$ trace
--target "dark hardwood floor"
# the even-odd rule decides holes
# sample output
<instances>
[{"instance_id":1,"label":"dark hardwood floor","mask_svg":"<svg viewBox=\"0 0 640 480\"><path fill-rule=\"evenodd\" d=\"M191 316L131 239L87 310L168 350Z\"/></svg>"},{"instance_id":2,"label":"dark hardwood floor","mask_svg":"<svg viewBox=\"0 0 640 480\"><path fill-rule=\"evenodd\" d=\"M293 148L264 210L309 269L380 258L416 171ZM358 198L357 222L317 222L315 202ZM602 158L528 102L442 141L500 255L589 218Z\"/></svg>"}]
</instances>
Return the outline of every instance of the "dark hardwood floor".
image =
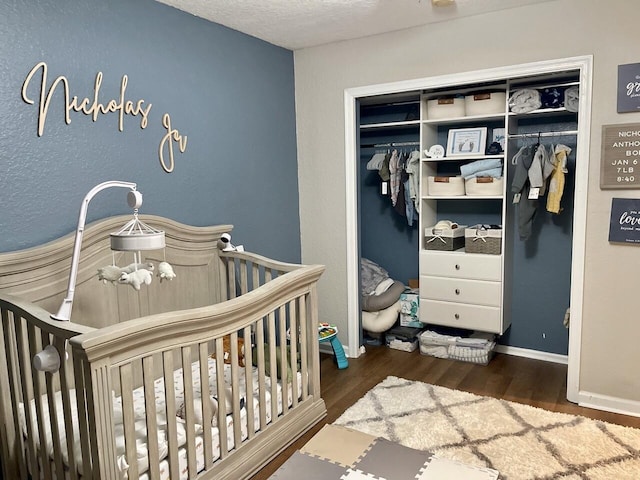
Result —
<instances>
[{"instance_id":1,"label":"dark hardwood floor","mask_svg":"<svg viewBox=\"0 0 640 480\"><path fill-rule=\"evenodd\" d=\"M384 347L368 347L365 354L356 359L349 359L349 368L339 371L331 355L321 354L321 386L328 413L324 419L296 441L274 460L251 479L260 480L269 478L296 450L300 448L327 423L333 423L343 412L383 379L390 375L507 400L531 405L553 411L575 414L640 429L640 418L580 407L566 400L566 380L567 366L558 364L497 353L487 367L463 362L440 359L419 354L418 351L409 353Z\"/></svg>"}]
</instances>

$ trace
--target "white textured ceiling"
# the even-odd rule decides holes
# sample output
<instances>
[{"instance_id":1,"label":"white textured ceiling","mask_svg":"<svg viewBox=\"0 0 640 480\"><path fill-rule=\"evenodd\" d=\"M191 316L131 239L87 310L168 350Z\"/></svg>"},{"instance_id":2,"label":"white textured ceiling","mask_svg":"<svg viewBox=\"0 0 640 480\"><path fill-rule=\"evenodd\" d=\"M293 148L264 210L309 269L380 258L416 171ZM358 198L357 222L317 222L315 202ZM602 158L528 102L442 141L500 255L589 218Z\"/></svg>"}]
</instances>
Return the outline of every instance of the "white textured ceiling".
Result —
<instances>
[{"instance_id":1,"label":"white textured ceiling","mask_svg":"<svg viewBox=\"0 0 640 480\"><path fill-rule=\"evenodd\" d=\"M457 17L474 15L553 0L455 0L451 6L434 7L431 0L156 0L160 2L277 45L292 50L388 32L451 19Z\"/></svg>"}]
</instances>

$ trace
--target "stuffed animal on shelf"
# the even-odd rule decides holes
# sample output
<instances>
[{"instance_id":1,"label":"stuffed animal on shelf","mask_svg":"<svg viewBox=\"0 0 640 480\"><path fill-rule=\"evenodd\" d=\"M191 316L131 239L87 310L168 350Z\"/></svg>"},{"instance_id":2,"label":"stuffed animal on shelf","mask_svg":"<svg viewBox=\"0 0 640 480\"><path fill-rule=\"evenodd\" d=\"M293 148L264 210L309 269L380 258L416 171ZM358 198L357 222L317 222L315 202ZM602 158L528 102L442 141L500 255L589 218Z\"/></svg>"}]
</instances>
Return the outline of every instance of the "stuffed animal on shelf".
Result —
<instances>
[{"instance_id":1,"label":"stuffed animal on shelf","mask_svg":"<svg viewBox=\"0 0 640 480\"><path fill-rule=\"evenodd\" d=\"M122 270L120 267L113 265L109 265L98 269L98 280L103 281L103 283L111 282L113 284L121 279Z\"/></svg>"},{"instance_id":2,"label":"stuffed animal on shelf","mask_svg":"<svg viewBox=\"0 0 640 480\"><path fill-rule=\"evenodd\" d=\"M158 275L160 278L161 283L163 279L170 280L176 277L176 275L171 265L167 262L164 261L159 263L158 268Z\"/></svg>"},{"instance_id":3,"label":"stuffed animal on shelf","mask_svg":"<svg viewBox=\"0 0 640 480\"><path fill-rule=\"evenodd\" d=\"M150 262L147 262L143 263L132 263L127 266L122 268L122 271L127 273L131 273L137 270L144 269L149 270L151 273L154 269L154 265Z\"/></svg>"},{"instance_id":4,"label":"stuffed animal on shelf","mask_svg":"<svg viewBox=\"0 0 640 480\"><path fill-rule=\"evenodd\" d=\"M152 274L149 270L145 269L139 269L130 273L123 271L119 279L119 283L129 284L136 290L140 290L141 285L144 284L149 285L152 280Z\"/></svg>"}]
</instances>

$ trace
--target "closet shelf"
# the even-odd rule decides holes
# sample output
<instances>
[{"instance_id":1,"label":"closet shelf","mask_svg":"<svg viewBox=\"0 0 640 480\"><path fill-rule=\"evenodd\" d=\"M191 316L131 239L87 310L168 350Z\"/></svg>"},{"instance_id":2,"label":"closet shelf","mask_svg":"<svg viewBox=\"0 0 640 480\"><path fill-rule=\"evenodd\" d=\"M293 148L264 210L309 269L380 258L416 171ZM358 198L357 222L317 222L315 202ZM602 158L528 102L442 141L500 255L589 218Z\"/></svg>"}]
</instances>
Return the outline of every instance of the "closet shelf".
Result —
<instances>
[{"instance_id":1,"label":"closet shelf","mask_svg":"<svg viewBox=\"0 0 640 480\"><path fill-rule=\"evenodd\" d=\"M413 127L411 126L419 127L420 123L420 120L411 120L409 121L405 121L389 122L369 124L360 125L360 130L379 129L387 129Z\"/></svg>"},{"instance_id":2,"label":"closet shelf","mask_svg":"<svg viewBox=\"0 0 640 480\"><path fill-rule=\"evenodd\" d=\"M577 118L578 112L572 112L563 107L560 108L553 108L539 109L524 113L508 112L509 117L514 117L521 118L531 116L538 116L542 117L547 116L554 116L558 115L567 116L573 116Z\"/></svg>"},{"instance_id":3,"label":"closet shelf","mask_svg":"<svg viewBox=\"0 0 640 480\"><path fill-rule=\"evenodd\" d=\"M421 199L426 200L453 200L486 199L488 200L491 199L495 200L498 199L500 200L504 198L503 195L426 195L421 197Z\"/></svg>"},{"instance_id":4,"label":"closet shelf","mask_svg":"<svg viewBox=\"0 0 640 480\"><path fill-rule=\"evenodd\" d=\"M503 159L505 155L501 154L499 155L484 155L462 156L453 156L438 158L422 158L423 162L435 162L452 161L467 161L489 159Z\"/></svg>"},{"instance_id":5,"label":"closet shelf","mask_svg":"<svg viewBox=\"0 0 640 480\"><path fill-rule=\"evenodd\" d=\"M493 120L504 121L505 112L487 115L481 115L465 116L449 118L439 119L431 119L433 120L426 119L421 123L425 124L446 125L465 123L472 123L478 121L482 121L484 122Z\"/></svg>"}]
</instances>

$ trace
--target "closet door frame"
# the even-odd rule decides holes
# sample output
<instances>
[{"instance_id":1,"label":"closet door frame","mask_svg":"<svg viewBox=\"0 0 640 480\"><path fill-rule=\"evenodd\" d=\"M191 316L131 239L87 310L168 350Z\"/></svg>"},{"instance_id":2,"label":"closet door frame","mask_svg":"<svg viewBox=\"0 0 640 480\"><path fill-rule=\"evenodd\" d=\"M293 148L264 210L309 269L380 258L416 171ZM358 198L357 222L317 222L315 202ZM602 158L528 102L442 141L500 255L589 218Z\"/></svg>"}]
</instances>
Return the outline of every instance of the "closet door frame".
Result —
<instances>
[{"instance_id":1,"label":"closet door frame","mask_svg":"<svg viewBox=\"0 0 640 480\"><path fill-rule=\"evenodd\" d=\"M497 81L574 70L578 70L581 94L578 115L579 132L577 136L576 158L589 159L593 56L587 55L446 75L346 89L344 93L345 133L346 228L347 238L348 350L349 357L358 357L364 350L360 344L361 321L360 317L359 292L358 183L358 149L357 100L366 97L427 89L455 87L459 85L488 81ZM575 174L570 305L571 311L571 327L569 331L567 389L567 399L578 404L580 400L580 373L582 318L583 303L588 183L589 163L585 160ZM508 347L507 353L547 360L564 362L564 356Z\"/></svg>"}]
</instances>

